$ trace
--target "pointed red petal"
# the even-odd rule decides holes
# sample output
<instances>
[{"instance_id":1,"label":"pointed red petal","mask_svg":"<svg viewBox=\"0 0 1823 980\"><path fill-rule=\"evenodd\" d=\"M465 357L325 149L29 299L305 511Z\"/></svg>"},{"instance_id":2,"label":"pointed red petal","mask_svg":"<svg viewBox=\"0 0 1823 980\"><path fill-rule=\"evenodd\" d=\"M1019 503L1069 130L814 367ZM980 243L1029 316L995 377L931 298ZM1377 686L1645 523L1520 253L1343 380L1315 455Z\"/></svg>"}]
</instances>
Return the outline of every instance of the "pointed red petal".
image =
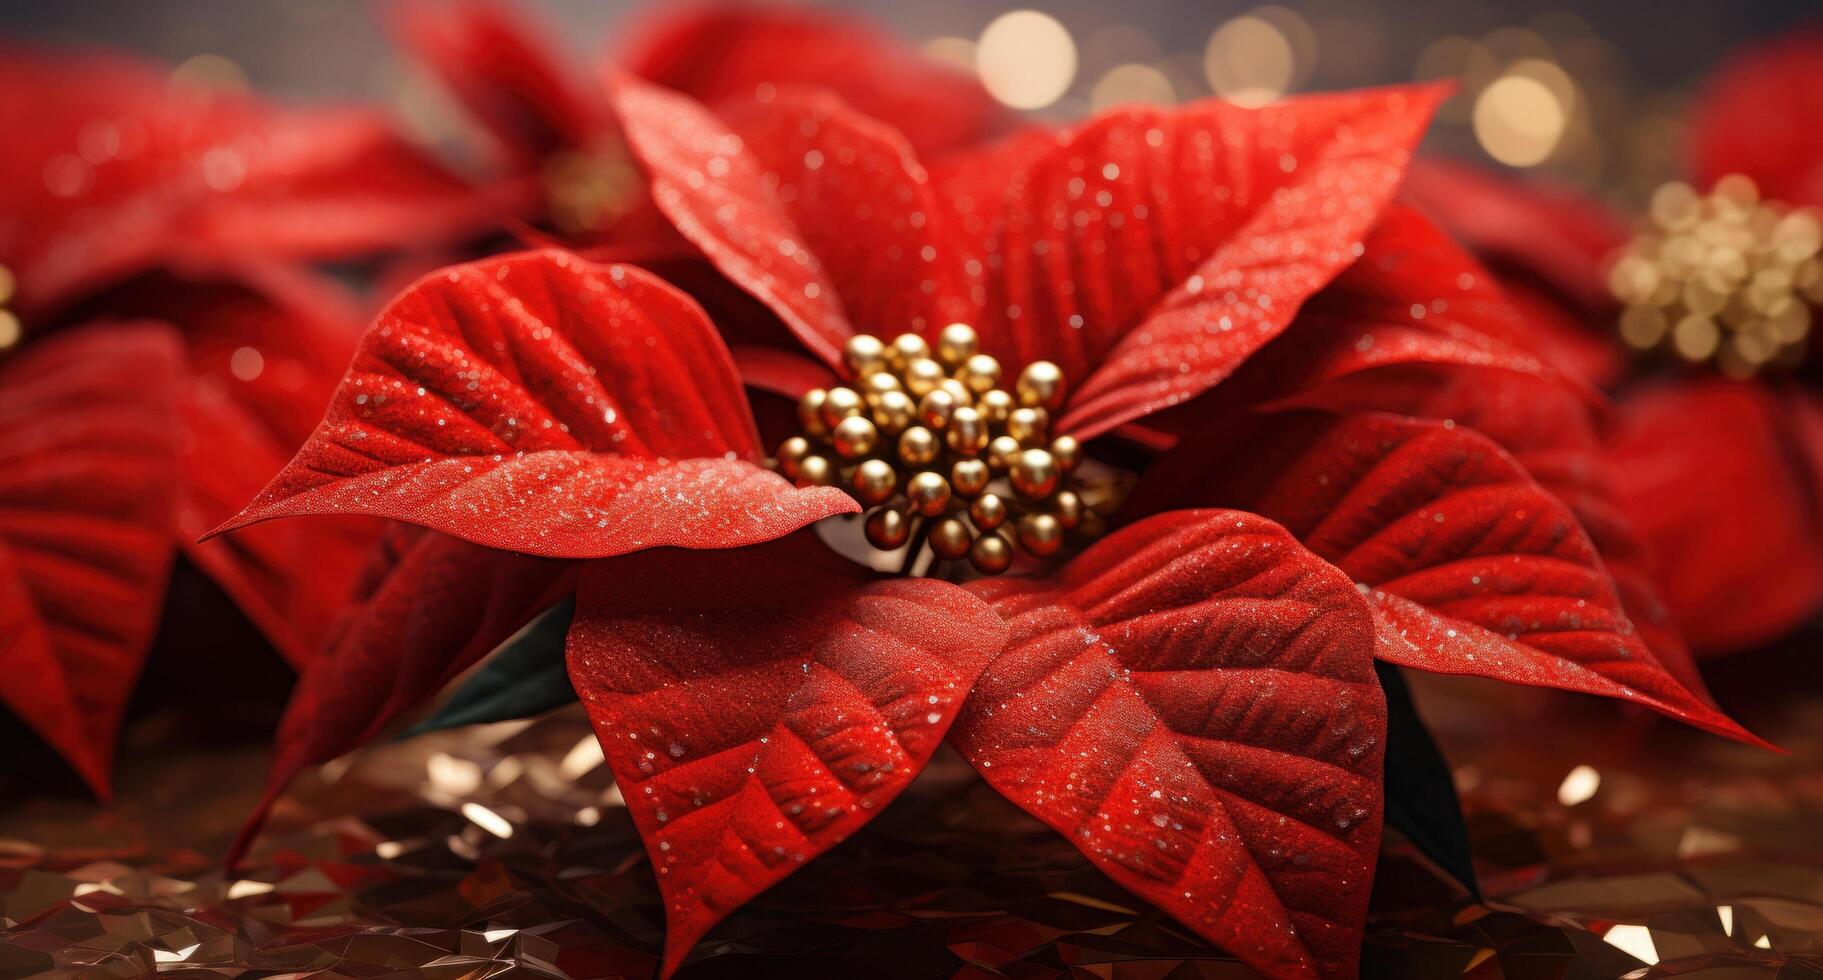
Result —
<instances>
[{"instance_id":1,"label":"pointed red petal","mask_svg":"<svg viewBox=\"0 0 1823 980\"><path fill-rule=\"evenodd\" d=\"M495 206L387 127L382 117L367 110L280 112L239 93L173 80L166 69L114 54L54 54L22 48L0 49L0 128L8 134L9 150L0 161L0 212L12 220L0 243L0 261L19 278L18 308L28 320L89 290L167 261L268 255L330 256L391 245L428 242L490 218Z\"/></svg>"},{"instance_id":2,"label":"pointed red petal","mask_svg":"<svg viewBox=\"0 0 1823 980\"><path fill-rule=\"evenodd\" d=\"M834 488L798 488L749 461L758 457L754 428L730 357L699 308L649 274L626 266L598 266L563 252L547 251L486 260L433 273L395 300L372 325L321 426L288 467L225 530L276 517L310 514L365 514L409 521L486 546L554 557L600 557L660 546L719 548L770 540L830 514L856 511L853 499Z\"/></svg>"},{"instance_id":3,"label":"pointed red petal","mask_svg":"<svg viewBox=\"0 0 1823 980\"><path fill-rule=\"evenodd\" d=\"M1823 206L1823 28L1812 26L1738 52L1709 80L1692 113L1690 126L1695 176L1705 187L1727 174L1742 173L1754 180L1763 196L1793 205Z\"/></svg>"},{"instance_id":4,"label":"pointed red petal","mask_svg":"<svg viewBox=\"0 0 1823 980\"><path fill-rule=\"evenodd\" d=\"M1266 520L1234 512L1181 510L1123 529L1076 558L1055 579L990 579L966 587L991 603L1013 630L1004 652L984 671L950 738L997 790L1068 837L1108 876L1269 976L1282 977L1353 976L1380 834L1384 705L1372 666L1374 631L1371 615L1353 584Z\"/></svg>"},{"instance_id":5,"label":"pointed red petal","mask_svg":"<svg viewBox=\"0 0 1823 980\"><path fill-rule=\"evenodd\" d=\"M653 200L684 236L703 251L729 279L767 304L814 354L839 366L843 342L858 330L883 334L930 325L927 310L936 298L919 287L933 258L922 253L935 212L925 175L897 135L822 96L787 95L740 108L741 133L687 97L623 78L615 84L616 103L631 146L648 171Z\"/></svg>"},{"instance_id":6,"label":"pointed red petal","mask_svg":"<svg viewBox=\"0 0 1823 980\"><path fill-rule=\"evenodd\" d=\"M576 617L569 635L569 670L648 850L668 912L664 974L671 974L702 935L729 912L859 829L913 780L939 744L980 669L1000 647L1006 628L983 603L949 583L928 579L878 579L833 554L816 540L802 536L731 554L656 551L587 566L579 587Z\"/></svg>"},{"instance_id":7,"label":"pointed red petal","mask_svg":"<svg viewBox=\"0 0 1823 980\"><path fill-rule=\"evenodd\" d=\"M1567 505L1538 484L1497 443L1461 425L1374 413L1337 418L1316 413L1267 419L1243 444L1214 453L1192 444L1179 448L1185 459L1202 458L1206 473L1200 500L1245 508L1282 522L1299 540L1369 590L1388 635L1379 656L1405 666L1602 695L1640 703L1704 729L1752 742L1756 739L1674 678L1637 633L1591 540Z\"/></svg>"},{"instance_id":8,"label":"pointed red petal","mask_svg":"<svg viewBox=\"0 0 1823 980\"><path fill-rule=\"evenodd\" d=\"M574 565L487 549L422 529L396 525L376 556L352 608L335 627L336 640L303 671L275 737L276 752L265 793L231 849L228 861L234 865L253 841L268 812L291 778L308 765L326 762L367 742L401 713L412 708L477 661L572 589Z\"/></svg>"},{"instance_id":9,"label":"pointed red petal","mask_svg":"<svg viewBox=\"0 0 1823 980\"><path fill-rule=\"evenodd\" d=\"M522 169L536 169L550 152L587 146L615 130L602 94L571 73L553 42L504 6L486 2L433 3L413 0L398 4L388 21L401 44L437 76L515 165Z\"/></svg>"},{"instance_id":10,"label":"pointed red petal","mask_svg":"<svg viewBox=\"0 0 1823 980\"><path fill-rule=\"evenodd\" d=\"M1299 98L1252 110L1214 99L1173 110L1128 107L1097 117L1035 158L1029 141L1017 140L956 167L1000 175L1000 199L972 197L970 217L952 228L961 254L984 261L972 267L984 347L1013 365L1048 358L1080 381L1061 420L1061 427L1089 437L1198 394L1221 380L1289 323L1302 303L1356 259L1362 238L1381 216L1442 92L1431 86ZM979 191L983 181L944 176Z\"/></svg>"},{"instance_id":11,"label":"pointed red petal","mask_svg":"<svg viewBox=\"0 0 1823 980\"><path fill-rule=\"evenodd\" d=\"M171 524L177 477L175 400L182 368L177 337L163 324L90 325L35 344L0 365L0 638L0 699L72 764L99 796L106 797L114 737L157 621L173 548Z\"/></svg>"},{"instance_id":12,"label":"pointed red petal","mask_svg":"<svg viewBox=\"0 0 1823 980\"><path fill-rule=\"evenodd\" d=\"M1742 649L1776 638L1805 621L1823 606L1823 523L1793 419L1804 412L1763 386L1717 379L1662 386L1635 392L1619 403L1617 425L1609 446L1620 504L1643 540L1651 569L1687 638L1698 650L1721 652Z\"/></svg>"},{"instance_id":13,"label":"pointed red petal","mask_svg":"<svg viewBox=\"0 0 1823 980\"><path fill-rule=\"evenodd\" d=\"M919 154L926 157L975 144L1010 126L1010 114L991 97L973 75L939 63L861 21L818 10L734 5L666 13L634 26L622 50L623 64L634 74L689 95L709 105L751 98L759 86L811 86L828 90L863 113L898 130Z\"/></svg>"}]
</instances>

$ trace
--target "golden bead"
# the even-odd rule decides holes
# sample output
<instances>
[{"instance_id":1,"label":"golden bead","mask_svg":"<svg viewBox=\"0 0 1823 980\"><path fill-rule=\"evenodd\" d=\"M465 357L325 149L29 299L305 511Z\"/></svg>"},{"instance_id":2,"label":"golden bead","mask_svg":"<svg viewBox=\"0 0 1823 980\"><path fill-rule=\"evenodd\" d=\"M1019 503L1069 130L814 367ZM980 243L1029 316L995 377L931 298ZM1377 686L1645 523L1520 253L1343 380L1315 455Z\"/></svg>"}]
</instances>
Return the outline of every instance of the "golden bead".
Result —
<instances>
[{"instance_id":1,"label":"golden bead","mask_svg":"<svg viewBox=\"0 0 1823 980\"><path fill-rule=\"evenodd\" d=\"M869 459L862 462L856 469L851 481L857 499L868 505L878 505L891 498L897 484L897 473L890 463L880 459Z\"/></svg>"},{"instance_id":2,"label":"golden bead","mask_svg":"<svg viewBox=\"0 0 1823 980\"><path fill-rule=\"evenodd\" d=\"M1010 412L1005 428L1007 434L1024 445L1034 446L1044 443L1049 416L1043 408L1021 407Z\"/></svg>"},{"instance_id":3,"label":"golden bead","mask_svg":"<svg viewBox=\"0 0 1823 980\"><path fill-rule=\"evenodd\" d=\"M1022 496L1029 498L1041 498L1049 496L1056 488L1060 475L1056 461L1048 451L1040 449L1026 449L1019 453L1013 460L1009 468L1009 478L1014 490Z\"/></svg>"},{"instance_id":4,"label":"golden bead","mask_svg":"<svg viewBox=\"0 0 1823 980\"><path fill-rule=\"evenodd\" d=\"M827 435L829 429L822 419L822 410L829 394L825 389L817 388L809 391L800 397L797 409L798 418L800 426L807 435L814 438L821 438Z\"/></svg>"},{"instance_id":5,"label":"golden bead","mask_svg":"<svg viewBox=\"0 0 1823 980\"><path fill-rule=\"evenodd\" d=\"M942 367L935 361L928 358L921 358L909 361L903 371L903 382L907 391L915 398L921 399L932 390L938 388L945 377Z\"/></svg>"},{"instance_id":6,"label":"golden bead","mask_svg":"<svg viewBox=\"0 0 1823 980\"><path fill-rule=\"evenodd\" d=\"M977 571L985 575L997 575L1006 571L1011 565L1013 556L1011 544L1004 537L996 533L986 533L975 539L968 553L969 562Z\"/></svg>"},{"instance_id":7,"label":"golden bead","mask_svg":"<svg viewBox=\"0 0 1823 980\"><path fill-rule=\"evenodd\" d=\"M829 390L821 406L821 418L826 428L833 430L843 419L861 415L866 407L859 393L852 389L844 387L837 387Z\"/></svg>"},{"instance_id":8,"label":"golden bead","mask_svg":"<svg viewBox=\"0 0 1823 980\"><path fill-rule=\"evenodd\" d=\"M836 467L826 456L810 455L799 461L796 482L800 487L819 486L833 486L839 475Z\"/></svg>"},{"instance_id":9,"label":"golden bead","mask_svg":"<svg viewBox=\"0 0 1823 980\"><path fill-rule=\"evenodd\" d=\"M965 323L952 323L942 329L939 334L937 344L937 356L947 369L954 370L962 366L967 359L978 352L979 346L979 338L977 332Z\"/></svg>"},{"instance_id":10,"label":"golden bead","mask_svg":"<svg viewBox=\"0 0 1823 980\"><path fill-rule=\"evenodd\" d=\"M978 459L958 459L951 465L950 482L955 493L965 497L973 497L985 490L991 475L986 463Z\"/></svg>"},{"instance_id":11,"label":"golden bead","mask_svg":"<svg viewBox=\"0 0 1823 980\"><path fill-rule=\"evenodd\" d=\"M1022 449L1020 443L1011 436L1003 435L995 437L990 441L985 455L990 467L997 471L1005 471Z\"/></svg>"},{"instance_id":12,"label":"golden bead","mask_svg":"<svg viewBox=\"0 0 1823 980\"><path fill-rule=\"evenodd\" d=\"M973 405L975 401L974 394L960 381L954 378L945 378L940 382L937 390L947 391L954 397L958 406Z\"/></svg>"},{"instance_id":13,"label":"golden bead","mask_svg":"<svg viewBox=\"0 0 1823 980\"><path fill-rule=\"evenodd\" d=\"M923 471L914 475L906 482L905 493L913 509L923 516L935 516L941 514L947 507L951 497L951 489L947 481L938 473Z\"/></svg>"},{"instance_id":14,"label":"golden bead","mask_svg":"<svg viewBox=\"0 0 1823 980\"><path fill-rule=\"evenodd\" d=\"M960 380L974 393L978 395L994 389L999 383L1002 373L1000 363L990 355L976 353L965 361L960 372Z\"/></svg>"},{"instance_id":15,"label":"golden bead","mask_svg":"<svg viewBox=\"0 0 1823 980\"><path fill-rule=\"evenodd\" d=\"M1004 425L1015 404L1011 394L1002 389L996 388L981 394L976 401L976 406L980 409L990 425L996 427Z\"/></svg>"},{"instance_id":16,"label":"golden bead","mask_svg":"<svg viewBox=\"0 0 1823 980\"><path fill-rule=\"evenodd\" d=\"M865 377L861 384L861 391L865 402L870 408L877 407L882 397L889 393L902 391L902 387L898 378L891 373L880 371Z\"/></svg>"},{"instance_id":17,"label":"golden bead","mask_svg":"<svg viewBox=\"0 0 1823 980\"><path fill-rule=\"evenodd\" d=\"M1017 533L1020 546L1033 555L1047 557L1057 552L1063 541L1063 530L1057 518L1051 514L1035 512L1023 516L1018 520Z\"/></svg>"},{"instance_id":18,"label":"golden bead","mask_svg":"<svg viewBox=\"0 0 1823 980\"><path fill-rule=\"evenodd\" d=\"M878 432L872 421L863 416L856 415L843 419L833 430L832 443L837 453L845 459L854 460L871 454L878 444Z\"/></svg>"},{"instance_id":19,"label":"golden bead","mask_svg":"<svg viewBox=\"0 0 1823 980\"><path fill-rule=\"evenodd\" d=\"M1056 461L1062 473L1067 474L1073 472L1081 461L1082 453L1079 441L1072 436L1062 435L1052 440L1049 450Z\"/></svg>"},{"instance_id":20,"label":"golden bead","mask_svg":"<svg viewBox=\"0 0 1823 980\"><path fill-rule=\"evenodd\" d=\"M921 426L914 426L906 429L900 436L898 443L898 455L905 464L912 466L922 466L930 464L937 458L940 446L937 437L928 429Z\"/></svg>"},{"instance_id":21,"label":"golden bead","mask_svg":"<svg viewBox=\"0 0 1823 980\"><path fill-rule=\"evenodd\" d=\"M892 391L881 394L873 408L872 414L877 427L882 432L888 435L896 435L906 430L915 421L916 407L909 395L901 391Z\"/></svg>"},{"instance_id":22,"label":"golden bead","mask_svg":"<svg viewBox=\"0 0 1823 980\"><path fill-rule=\"evenodd\" d=\"M957 408L957 402L951 393L941 388L937 388L926 393L918 403L918 418L920 423L927 428L934 430L940 430L947 427L953 414Z\"/></svg>"},{"instance_id":23,"label":"golden bead","mask_svg":"<svg viewBox=\"0 0 1823 980\"><path fill-rule=\"evenodd\" d=\"M946 436L946 443L952 451L968 457L977 456L988 447L990 430L978 410L971 407L961 407L954 410Z\"/></svg>"},{"instance_id":24,"label":"golden bead","mask_svg":"<svg viewBox=\"0 0 1823 980\"><path fill-rule=\"evenodd\" d=\"M977 528L983 531L990 531L1002 525L1006 519L1008 513L1005 501L995 493L984 493L970 504L968 512L971 520Z\"/></svg>"},{"instance_id":25,"label":"golden bead","mask_svg":"<svg viewBox=\"0 0 1823 980\"><path fill-rule=\"evenodd\" d=\"M1059 523L1066 532L1076 530L1081 522L1085 508L1081 498L1072 490L1061 490L1052 500L1051 505Z\"/></svg>"},{"instance_id":26,"label":"golden bead","mask_svg":"<svg viewBox=\"0 0 1823 980\"><path fill-rule=\"evenodd\" d=\"M890 368L897 371L903 371L913 361L930 357L931 353L928 343L915 333L903 333L894 338L886 353L887 362Z\"/></svg>"},{"instance_id":27,"label":"golden bead","mask_svg":"<svg viewBox=\"0 0 1823 980\"><path fill-rule=\"evenodd\" d=\"M812 448L808 440L800 436L792 436L781 442L776 452L779 472L789 479L795 480L798 474L799 463L809 455Z\"/></svg>"},{"instance_id":28,"label":"golden bead","mask_svg":"<svg viewBox=\"0 0 1823 980\"><path fill-rule=\"evenodd\" d=\"M904 545L909 538L910 522L904 513L896 509L883 507L869 513L864 522L864 532L867 539L875 548L886 551L896 550Z\"/></svg>"},{"instance_id":29,"label":"golden bead","mask_svg":"<svg viewBox=\"0 0 1823 980\"><path fill-rule=\"evenodd\" d=\"M973 536L963 521L955 517L947 517L935 522L930 529L928 540L932 550L938 558L945 560L957 560L967 555L973 540Z\"/></svg>"},{"instance_id":30,"label":"golden bead","mask_svg":"<svg viewBox=\"0 0 1823 980\"><path fill-rule=\"evenodd\" d=\"M1030 363L1022 370L1015 384L1015 392L1021 405L1055 411L1061 407L1064 394L1064 380L1062 370L1052 362L1040 360Z\"/></svg>"},{"instance_id":31,"label":"golden bead","mask_svg":"<svg viewBox=\"0 0 1823 980\"><path fill-rule=\"evenodd\" d=\"M876 373L884 370L886 366L886 348L884 343L874 336L863 334L850 337L844 345L844 361L852 377L856 379L865 379Z\"/></svg>"}]
</instances>

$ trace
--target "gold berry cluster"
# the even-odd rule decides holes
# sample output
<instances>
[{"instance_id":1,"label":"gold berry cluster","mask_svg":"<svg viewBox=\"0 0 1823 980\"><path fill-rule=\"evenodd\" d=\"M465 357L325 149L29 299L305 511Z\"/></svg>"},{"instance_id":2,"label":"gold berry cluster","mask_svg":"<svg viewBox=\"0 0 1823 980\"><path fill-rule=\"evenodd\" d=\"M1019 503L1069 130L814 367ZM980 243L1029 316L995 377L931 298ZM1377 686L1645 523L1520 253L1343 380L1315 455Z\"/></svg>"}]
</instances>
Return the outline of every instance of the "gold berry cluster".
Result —
<instances>
[{"instance_id":1,"label":"gold berry cluster","mask_svg":"<svg viewBox=\"0 0 1823 980\"><path fill-rule=\"evenodd\" d=\"M1769 366L1791 365L1802 359L1811 327L1814 304L1823 303L1823 227L1816 213L1761 200L1755 184L1746 176L1732 175L1720 179L1706 196L1684 183L1669 183L1656 191L1651 201L1648 227L1628 244L1609 271L1611 291L1627 306L1618 324L1623 341L1638 351L1670 351L1689 363L1712 363L1729 376L1747 377Z\"/></svg>"},{"instance_id":2,"label":"gold berry cluster","mask_svg":"<svg viewBox=\"0 0 1823 980\"><path fill-rule=\"evenodd\" d=\"M6 308L16 290L16 279L10 270L4 265L0 265L0 351L4 351L18 343L23 333L21 322L16 315Z\"/></svg>"},{"instance_id":3,"label":"gold berry cluster","mask_svg":"<svg viewBox=\"0 0 1823 980\"><path fill-rule=\"evenodd\" d=\"M950 324L939 333L935 349L919 335L905 332L888 343L867 334L849 339L843 354L853 385L811 390L798 403L801 434L785 439L776 450L777 470L800 485L840 486L868 509L863 523L868 543L883 551L898 550L916 537L927 543L937 560L966 560L982 574L1000 574L1012 564L1015 546L1041 558L1057 553L1069 533L1094 534L1102 519L1087 507L1071 481L1083 454L1074 437L1049 435L1050 418L1062 406L1066 382L1058 366L1045 360L1025 365L1009 388L1002 388L1003 368L994 357L980 352L977 332L965 324Z\"/></svg>"}]
</instances>

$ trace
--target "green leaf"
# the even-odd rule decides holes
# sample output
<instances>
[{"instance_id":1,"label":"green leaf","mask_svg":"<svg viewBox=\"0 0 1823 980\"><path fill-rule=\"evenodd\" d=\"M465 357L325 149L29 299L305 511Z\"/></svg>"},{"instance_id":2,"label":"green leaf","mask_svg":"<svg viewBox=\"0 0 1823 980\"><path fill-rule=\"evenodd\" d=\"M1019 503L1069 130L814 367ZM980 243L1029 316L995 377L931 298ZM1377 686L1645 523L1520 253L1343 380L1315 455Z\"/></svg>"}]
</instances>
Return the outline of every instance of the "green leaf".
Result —
<instances>
[{"instance_id":1,"label":"green leaf","mask_svg":"<svg viewBox=\"0 0 1823 980\"><path fill-rule=\"evenodd\" d=\"M568 677L565 661L565 640L574 611L574 599L568 597L539 616L502 645L434 714L411 728L401 737L408 737L461 726L510 720L538 715L579 700Z\"/></svg>"},{"instance_id":2,"label":"green leaf","mask_svg":"<svg viewBox=\"0 0 1823 980\"><path fill-rule=\"evenodd\" d=\"M1375 665L1386 699L1388 736L1384 767L1385 822L1405 835L1421 853L1465 887L1470 895L1479 899L1479 891L1473 868L1471 845L1448 764L1415 707L1399 667L1377 660Z\"/></svg>"}]
</instances>

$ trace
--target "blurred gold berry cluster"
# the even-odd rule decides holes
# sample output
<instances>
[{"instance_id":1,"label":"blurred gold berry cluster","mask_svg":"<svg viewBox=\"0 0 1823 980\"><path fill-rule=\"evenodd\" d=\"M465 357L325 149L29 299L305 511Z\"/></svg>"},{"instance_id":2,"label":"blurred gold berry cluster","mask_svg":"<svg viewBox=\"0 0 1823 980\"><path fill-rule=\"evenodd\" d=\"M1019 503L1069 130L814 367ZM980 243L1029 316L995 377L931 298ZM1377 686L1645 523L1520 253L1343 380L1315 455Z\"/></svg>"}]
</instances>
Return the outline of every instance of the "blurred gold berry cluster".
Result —
<instances>
[{"instance_id":1,"label":"blurred gold berry cluster","mask_svg":"<svg viewBox=\"0 0 1823 980\"><path fill-rule=\"evenodd\" d=\"M1812 322L1812 305L1823 303L1823 225L1815 212L1761 200L1753 181L1738 174L1720 179L1706 196L1683 182L1661 186L1651 200L1649 227L1628 244L1609 272L1610 289L1627 306L1618 325L1624 342L1638 351L1669 351L1688 363L1713 363L1728 376L1748 377L1767 367L1796 364L1803 356Z\"/></svg>"},{"instance_id":2,"label":"blurred gold berry cluster","mask_svg":"<svg viewBox=\"0 0 1823 980\"><path fill-rule=\"evenodd\" d=\"M950 324L939 333L935 349L919 335L905 332L888 343L867 334L850 338L843 353L853 386L811 390L798 403L801 434L785 439L776 450L776 469L800 485L841 486L868 509L864 524L867 542L883 551L895 551L915 539L927 542L937 560L966 560L982 574L1000 574L1012 564L1015 546L1040 557L1056 554L1069 534L1098 534L1103 522L1071 484L1083 453L1074 437L1049 435L1050 417L1062 404L1066 382L1058 366L1045 360L1025 365L1009 388L1002 388L1003 370L996 358L980 352L976 331L964 324Z\"/></svg>"}]
</instances>

